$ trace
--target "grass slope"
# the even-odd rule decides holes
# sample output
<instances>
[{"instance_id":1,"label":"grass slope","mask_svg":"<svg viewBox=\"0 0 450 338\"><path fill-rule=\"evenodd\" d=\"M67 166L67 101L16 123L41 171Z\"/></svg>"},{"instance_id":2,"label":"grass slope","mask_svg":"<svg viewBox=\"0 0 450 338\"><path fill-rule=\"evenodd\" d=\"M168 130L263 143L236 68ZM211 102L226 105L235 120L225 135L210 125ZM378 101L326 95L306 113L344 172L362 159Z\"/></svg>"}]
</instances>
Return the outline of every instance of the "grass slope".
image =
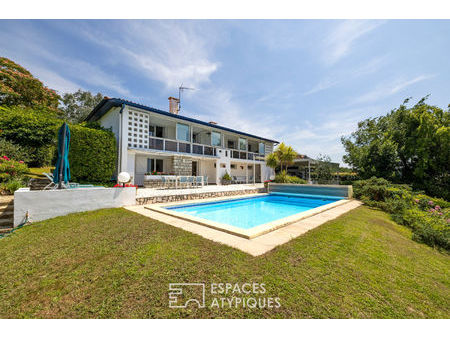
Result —
<instances>
[{"instance_id":1,"label":"grass slope","mask_svg":"<svg viewBox=\"0 0 450 338\"><path fill-rule=\"evenodd\" d=\"M170 318L196 317L295 318L392 318L449 317L449 277L450 263L449 256L413 241L408 230L390 221L386 214L362 206L258 258L187 232L122 209L113 209L75 214L33 224L17 231L12 235L0 240L0 318L32 317L59 318L111 317ZM168 286L169 282L195 282L266 283L267 297L280 297L281 305L280 309L216 308L172 309L168 307Z\"/></svg>"}]
</instances>

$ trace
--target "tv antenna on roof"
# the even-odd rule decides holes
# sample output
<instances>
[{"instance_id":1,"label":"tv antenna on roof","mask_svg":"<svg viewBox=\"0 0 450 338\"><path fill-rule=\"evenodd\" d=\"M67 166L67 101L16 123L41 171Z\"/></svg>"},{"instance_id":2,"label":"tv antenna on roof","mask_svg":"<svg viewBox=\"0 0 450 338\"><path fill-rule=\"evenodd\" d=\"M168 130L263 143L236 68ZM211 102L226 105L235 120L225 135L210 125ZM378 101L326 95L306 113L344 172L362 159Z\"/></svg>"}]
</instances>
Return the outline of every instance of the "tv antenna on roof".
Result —
<instances>
[{"instance_id":1,"label":"tv antenna on roof","mask_svg":"<svg viewBox=\"0 0 450 338\"><path fill-rule=\"evenodd\" d=\"M185 87L183 86L183 82L178 89L179 89L178 102L178 109L180 112L181 108L181 94L183 90L195 90L195 88Z\"/></svg>"}]
</instances>

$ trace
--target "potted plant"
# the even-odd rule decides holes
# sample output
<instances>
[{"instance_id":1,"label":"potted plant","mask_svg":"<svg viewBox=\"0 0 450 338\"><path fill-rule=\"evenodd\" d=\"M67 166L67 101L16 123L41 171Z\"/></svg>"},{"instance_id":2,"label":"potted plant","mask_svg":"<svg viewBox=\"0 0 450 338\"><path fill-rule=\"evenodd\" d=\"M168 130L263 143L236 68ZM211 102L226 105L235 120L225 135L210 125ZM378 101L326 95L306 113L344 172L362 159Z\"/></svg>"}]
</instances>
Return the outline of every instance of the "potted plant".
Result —
<instances>
[{"instance_id":1,"label":"potted plant","mask_svg":"<svg viewBox=\"0 0 450 338\"><path fill-rule=\"evenodd\" d=\"M229 185L231 183L232 179L230 175L229 175L227 171L222 177L222 185Z\"/></svg>"}]
</instances>

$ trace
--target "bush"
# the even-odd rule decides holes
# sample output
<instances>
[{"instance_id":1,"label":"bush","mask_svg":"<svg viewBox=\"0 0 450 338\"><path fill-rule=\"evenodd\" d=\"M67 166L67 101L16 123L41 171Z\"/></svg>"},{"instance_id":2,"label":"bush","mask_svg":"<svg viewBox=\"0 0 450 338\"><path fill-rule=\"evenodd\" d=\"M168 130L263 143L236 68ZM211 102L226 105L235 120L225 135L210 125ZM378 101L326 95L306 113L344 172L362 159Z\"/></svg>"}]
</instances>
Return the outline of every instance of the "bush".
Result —
<instances>
[{"instance_id":1,"label":"bush","mask_svg":"<svg viewBox=\"0 0 450 338\"><path fill-rule=\"evenodd\" d=\"M9 181L0 183L0 190L2 194L7 194L11 195L15 193L14 192L20 188L25 186L25 182L21 180L15 179Z\"/></svg>"},{"instance_id":2,"label":"bush","mask_svg":"<svg viewBox=\"0 0 450 338\"><path fill-rule=\"evenodd\" d=\"M275 178L274 182L277 183L281 183L300 184L305 184L308 182L295 176L292 176L288 175L286 171L282 171L275 176Z\"/></svg>"},{"instance_id":3,"label":"bush","mask_svg":"<svg viewBox=\"0 0 450 338\"><path fill-rule=\"evenodd\" d=\"M20 161L28 162L30 159L30 157L25 149L19 145L11 142L5 139L0 138L0 155L1 157L6 156L13 160Z\"/></svg>"},{"instance_id":4,"label":"bush","mask_svg":"<svg viewBox=\"0 0 450 338\"><path fill-rule=\"evenodd\" d=\"M79 182L109 182L115 172L116 164L116 140L112 132L104 129L93 129L73 124L70 128L71 134L69 154L69 159L71 176L71 180Z\"/></svg>"},{"instance_id":5,"label":"bush","mask_svg":"<svg viewBox=\"0 0 450 338\"><path fill-rule=\"evenodd\" d=\"M3 193L12 194L16 190L21 187L25 186L25 175L28 171L28 167L24 163L23 161L17 161L9 159L6 155L0 158L0 192Z\"/></svg>"},{"instance_id":6,"label":"bush","mask_svg":"<svg viewBox=\"0 0 450 338\"><path fill-rule=\"evenodd\" d=\"M0 107L0 137L19 146L28 154L28 158L22 158L28 165L35 167L49 166L54 156L54 148L56 140L56 134L57 128L61 125L62 121L58 119L50 112L43 110L37 110L29 108L13 107ZM13 157L13 155L7 155Z\"/></svg>"},{"instance_id":7,"label":"bush","mask_svg":"<svg viewBox=\"0 0 450 338\"><path fill-rule=\"evenodd\" d=\"M386 180L381 178L372 178L367 180L358 181L354 183L354 195L365 203L370 206L379 208L391 214L393 220L400 224L410 227L413 233L413 239L431 246L440 247L450 251L450 203L440 198L433 198L423 194L414 193L409 186L393 184Z\"/></svg>"}]
</instances>

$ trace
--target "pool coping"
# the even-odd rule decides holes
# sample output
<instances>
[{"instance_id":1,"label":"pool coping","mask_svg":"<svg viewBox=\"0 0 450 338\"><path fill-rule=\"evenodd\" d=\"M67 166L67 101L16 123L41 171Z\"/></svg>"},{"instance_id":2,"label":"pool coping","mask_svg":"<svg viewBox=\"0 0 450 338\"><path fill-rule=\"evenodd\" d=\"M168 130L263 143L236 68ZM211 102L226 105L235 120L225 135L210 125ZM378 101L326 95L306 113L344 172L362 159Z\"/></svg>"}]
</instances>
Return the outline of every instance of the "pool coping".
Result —
<instances>
[{"instance_id":1,"label":"pool coping","mask_svg":"<svg viewBox=\"0 0 450 338\"><path fill-rule=\"evenodd\" d=\"M348 203L353 200L346 198L318 207L270 222L256 226L250 229L243 229L230 225L180 213L169 209L165 209L166 207L197 204L212 202L229 201L233 200L246 199L254 197L261 197L269 195L268 193L260 193L256 194L251 194L243 196L238 196L232 197L228 196L215 198L203 199L197 202L191 202L181 201L148 205L144 206L145 209L157 212L180 219L188 221L205 226L247 239L252 239L299 221L321 213L325 211L342 205Z\"/></svg>"}]
</instances>

